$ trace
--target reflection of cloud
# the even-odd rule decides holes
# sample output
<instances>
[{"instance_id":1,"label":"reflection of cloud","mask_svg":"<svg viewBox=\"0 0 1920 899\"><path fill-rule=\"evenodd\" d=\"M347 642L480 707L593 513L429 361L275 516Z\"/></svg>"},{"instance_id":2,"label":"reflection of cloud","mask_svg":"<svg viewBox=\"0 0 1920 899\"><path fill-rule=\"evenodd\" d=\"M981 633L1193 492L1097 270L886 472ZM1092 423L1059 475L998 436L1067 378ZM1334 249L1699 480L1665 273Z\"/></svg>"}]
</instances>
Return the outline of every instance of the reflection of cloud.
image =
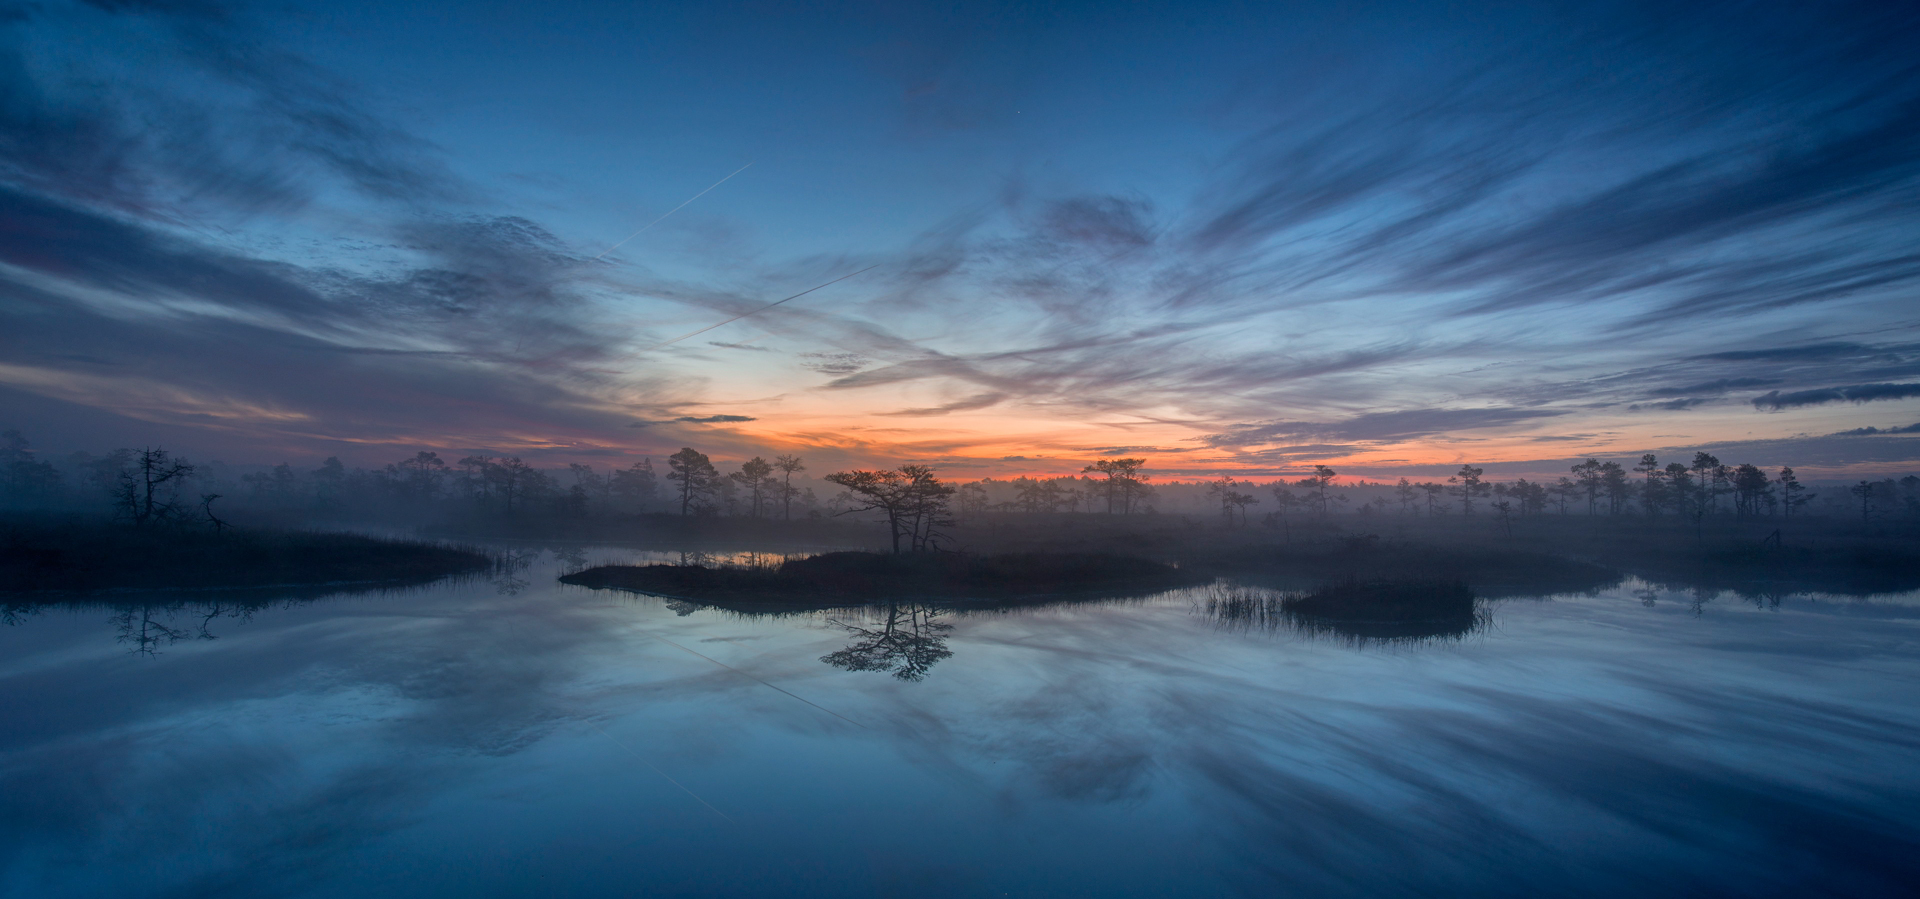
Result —
<instances>
[{"instance_id":1,"label":"reflection of cloud","mask_svg":"<svg viewBox=\"0 0 1920 899\"><path fill-rule=\"evenodd\" d=\"M62 685L34 702L13 704L0 743L0 863L13 875L46 865L48 856L89 859L104 884L120 877L139 879L140 889L187 896L253 891L261 884L312 883L347 874L354 852L432 814L431 804L468 785L475 756L503 760L541 741L573 716L560 692L578 678L583 659L609 639L590 614L493 598L482 581L452 587L487 610L362 616L342 597L318 600L298 616L260 610L195 651L173 651L134 672L78 644L42 671ZM408 603L435 604L450 589L445 585L406 591ZM120 653L104 625L96 642L102 654ZM205 609L188 603L180 624L197 625ZM134 680L143 686L138 701L120 701ZM71 862L62 862L58 882L72 883ZM169 823L192 819L191 829Z\"/></svg>"},{"instance_id":2,"label":"reflection of cloud","mask_svg":"<svg viewBox=\"0 0 1920 899\"><path fill-rule=\"evenodd\" d=\"M1353 653L1332 645L1251 640L1203 625L1180 593L1152 602L963 615L950 645L959 659L919 683L835 672L810 661L845 639L806 617L743 622L707 611L676 618L646 601L596 609L563 592L509 600L476 590L412 603L317 605L309 615L263 617L216 643L133 668L52 644L7 673L8 727L0 730L0 854L11 877L59 879L89 893L217 894L288 882L316 889L419 869L409 851L501 838L542 850L535 873L561 869L644 893L716 876L777 883L836 846L898 838L902 821L935 804L947 829L1034 845L984 864L1015 879L1036 860L1110 867L1115 843L1056 832L1059 819L1135 816L1125 837L1172 886L1259 895L1539 895L1564 893L1571 870L1594 895L1660 895L1710 870L1714 888L1737 894L1818 893L1839 882L1891 896L1913 878L1911 797L1901 790L1857 790L1858 771L1901 771L1920 732L1908 710L1858 703L1885 675L1849 660L1898 653L1906 636L1857 616L1910 617L1912 606L1819 602L1775 616L1727 615L1683 628L1620 591L1588 600L1503 605L1516 634L1579 625L1583 640L1492 640L1468 653ZM745 862L727 833L700 831L651 851L610 852L592 835L700 827L709 813L633 759L643 757L723 810L796 821L847 806L845 778L786 779L770 792L759 777L801 758L850 759L905 804L903 815L858 816L809 840L775 846ZM951 860L951 841L907 839L892 854L900 865L924 867ZM710 661L652 644L650 632L715 655ZM871 891L871 873L855 866L841 892ZM1769 677L1813 666L1822 683ZM603 732L564 726L583 709ZM514 816L532 797L553 814ZM1394 678L1414 666L1436 676Z\"/></svg>"}]
</instances>

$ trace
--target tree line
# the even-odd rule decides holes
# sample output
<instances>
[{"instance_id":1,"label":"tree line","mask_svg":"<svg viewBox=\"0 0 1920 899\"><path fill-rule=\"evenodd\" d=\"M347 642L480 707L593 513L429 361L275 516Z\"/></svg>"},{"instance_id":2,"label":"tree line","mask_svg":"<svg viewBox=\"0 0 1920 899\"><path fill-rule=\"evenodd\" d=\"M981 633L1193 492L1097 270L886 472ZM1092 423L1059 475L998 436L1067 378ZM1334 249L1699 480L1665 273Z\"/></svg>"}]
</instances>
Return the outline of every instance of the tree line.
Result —
<instances>
[{"instance_id":1,"label":"tree line","mask_svg":"<svg viewBox=\"0 0 1920 899\"><path fill-rule=\"evenodd\" d=\"M1788 466L1771 472L1751 464L1726 465L1709 452L1664 464L1652 453L1630 466L1589 457L1553 481L1491 481L1480 466L1466 464L1445 480L1408 480L1367 490L1340 485L1336 470L1320 464L1304 477L1262 483L1225 474L1195 485L1174 480L1157 488L1143 458L1115 458L1089 463L1076 475L946 483L927 465L834 472L820 479L841 491L824 499L797 477L808 470L798 455L754 456L725 472L709 456L687 446L667 457L663 473L647 458L605 471L580 463L544 470L516 456L473 453L449 461L426 449L379 468L349 468L334 456L306 472L285 464L238 475L219 463L196 465L161 448L118 449L100 456L75 452L58 464L39 458L19 431L0 433L0 504L87 506L105 502L116 516L138 525L192 521L223 528L218 510L236 502L251 508L361 515L454 514L574 518L645 513L791 520L870 512L886 518L898 544L910 551L938 546L954 517L994 513L1153 513L1159 488L1201 498L1229 525L1244 526L1265 505L1264 522L1286 529L1303 517L1323 518L1341 511L1421 517L1492 515L1508 528L1515 519L1544 514L1672 518L1700 525L1709 518L1749 519L1803 515L1815 496ZM1860 482L1823 498L1868 522L1898 514L1920 517L1920 478Z\"/></svg>"},{"instance_id":2,"label":"tree line","mask_svg":"<svg viewBox=\"0 0 1920 899\"><path fill-rule=\"evenodd\" d=\"M376 468L350 468L331 456L314 469L300 470L286 463L242 474L221 463L194 463L158 447L117 449L101 455L76 452L55 463L41 458L17 430L0 434L0 507L104 508L134 525L217 521L215 501L236 502L253 510L373 516L463 515L572 518L653 512L779 518L819 515L821 503L812 489L793 480L806 466L799 456L755 457L723 475L704 454L685 448L668 459L668 472L658 473L650 457L605 471L580 463L544 470L517 456L476 453L449 460L426 450Z\"/></svg>"}]
</instances>

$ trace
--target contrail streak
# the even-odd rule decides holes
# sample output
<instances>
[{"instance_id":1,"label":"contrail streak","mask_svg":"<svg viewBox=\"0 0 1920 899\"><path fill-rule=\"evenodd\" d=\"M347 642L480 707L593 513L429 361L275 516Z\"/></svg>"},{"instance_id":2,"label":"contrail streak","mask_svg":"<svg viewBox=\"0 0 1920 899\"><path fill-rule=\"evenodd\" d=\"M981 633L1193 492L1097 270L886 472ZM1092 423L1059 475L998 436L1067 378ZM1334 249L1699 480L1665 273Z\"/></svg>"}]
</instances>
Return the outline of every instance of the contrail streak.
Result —
<instances>
[{"instance_id":1,"label":"contrail streak","mask_svg":"<svg viewBox=\"0 0 1920 899\"><path fill-rule=\"evenodd\" d=\"M730 824L738 823L660 769L638 753L614 737L591 720L582 719L591 727L599 732L615 745L625 751L671 784L691 797Z\"/></svg>"},{"instance_id":2,"label":"contrail streak","mask_svg":"<svg viewBox=\"0 0 1920 899\"><path fill-rule=\"evenodd\" d=\"M831 285L877 268L878 263L863 269L840 277L783 299L717 323L651 346L640 352L647 352L659 349L764 311Z\"/></svg>"},{"instance_id":3,"label":"contrail streak","mask_svg":"<svg viewBox=\"0 0 1920 899\"><path fill-rule=\"evenodd\" d=\"M673 214L700 197L714 189L752 165L754 163L750 162L734 172L726 176L682 203L658 217L630 235L593 258L597 261Z\"/></svg>"},{"instance_id":4,"label":"contrail streak","mask_svg":"<svg viewBox=\"0 0 1920 899\"><path fill-rule=\"evenodd\" d=\"M670 640L647 631L641 630L647 636L695 656L747 678L857 727L865 729L865 725L777 686L761 678Z\"/></svg>"}]
</instances>

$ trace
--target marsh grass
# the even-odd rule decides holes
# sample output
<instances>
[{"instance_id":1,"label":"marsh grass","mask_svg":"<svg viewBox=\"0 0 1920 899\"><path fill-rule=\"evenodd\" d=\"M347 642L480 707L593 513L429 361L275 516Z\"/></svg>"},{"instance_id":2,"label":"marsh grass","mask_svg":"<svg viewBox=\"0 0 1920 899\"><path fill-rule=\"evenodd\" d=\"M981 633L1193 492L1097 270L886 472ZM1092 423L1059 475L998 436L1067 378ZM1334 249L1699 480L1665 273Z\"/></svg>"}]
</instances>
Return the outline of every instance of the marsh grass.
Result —
<instances>
[{"instance_id":1,"label":"marsh grass","mask_svg":"<svg viewBox=\"0 0 1920 899\"><path fill-rule=\"evenodd\" d=\"M807 606L818 608L909 598L1004 600L1019 597L1056 597L1096 593L1119 595L1156 592L1205 582L1207 576L1142 558L1092 553L1017 553L987 556L952 553L883 554L859 552L835 552L784 561L777 567L681 565L603 566L563 576L562 582L597 588L614 588L711 603Z\"/></svg>"},{"instance_id":2,"label":"marsh grass","mask_svg":"<svg viewBox=\"0 0 1920 899\"><path fill-rule=\"evenodd\" d=\"M1215 585L1203 600L1204 613L1226 627L1243 630L1288 631L1336 637L1359 643L1459 639L1486 626L1492 618L1469 588L1462 582L1443 580L1360 581L1350 580L1303 592L1287 592L1232 585Z\"/></svg>"},{"instance_id":3,"label":"marsh grass","mask_svg":"<svg viewBox=\"0 0 1920 899\"><path fill-rule=\"evenodd\" d=\"M0 520L0 593L39 595L115 590L195 589L257 589L354 584L416 584L455 574L484 572L496 564L489 555L468 548L342 533L263 530L215 532L208 529L154 526L140 527L95 519L36 516Z\"/></svg>"}]
</instances>

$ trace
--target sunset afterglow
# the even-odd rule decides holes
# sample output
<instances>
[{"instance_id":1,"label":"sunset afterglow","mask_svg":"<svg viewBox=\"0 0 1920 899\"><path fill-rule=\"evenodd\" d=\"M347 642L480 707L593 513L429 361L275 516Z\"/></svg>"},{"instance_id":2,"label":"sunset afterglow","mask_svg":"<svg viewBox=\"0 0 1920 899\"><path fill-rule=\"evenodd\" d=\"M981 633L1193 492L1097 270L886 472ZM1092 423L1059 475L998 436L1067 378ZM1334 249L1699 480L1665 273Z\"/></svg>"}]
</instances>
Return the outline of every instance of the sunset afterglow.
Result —
<instances>
[{"instance_id":1,"label":"sunset afterglow","mask_svg":"<svg viewBox=\"0 0 1920 899\"><path fill-rule=\"evenodd\" d=\"M689 444L726 458L801 449L832 465L930 461L958 477L1069 472L1112 454L1146 456L1165 474L1295 474L1324 461L1359 476L1431 472L1469 460L1511 473L1563 470L1567 459L1699 447L1830 474L1891 472L1913 461L1920 397L1911 243L1920 175L1908 28L1808 7L1765 16L1641 18L1636 10L1494 17L1385 5L1350 14L1274 7L1255 18L1153 10L827 15L762 8L702 12L329 6L304 13L54 3L12 22L0 274L8 296L0 416L47 449L161 442L201 456L379 465L423 448L521 455L542 465L661 456ZM461 52L508 34L526 36L498 52Z\"/></svg>"}]
</instances>

